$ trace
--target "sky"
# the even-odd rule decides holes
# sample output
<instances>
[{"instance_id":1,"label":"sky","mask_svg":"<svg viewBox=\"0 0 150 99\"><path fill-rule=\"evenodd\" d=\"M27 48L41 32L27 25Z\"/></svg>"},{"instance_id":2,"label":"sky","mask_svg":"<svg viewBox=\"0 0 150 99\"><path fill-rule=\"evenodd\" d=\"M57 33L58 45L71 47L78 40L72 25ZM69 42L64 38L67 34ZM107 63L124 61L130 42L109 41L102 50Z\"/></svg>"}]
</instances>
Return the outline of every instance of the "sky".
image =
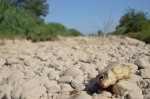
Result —
<instances>
[{"instance_id":1,"label":"sky","mask_svg":"<svg viewBox=\"0 0 150 99\"><path fill-rule=\"evenodd\" d=\"M142 11L148 13L147 16L150 17L150 0L47 0L47 2L49 5L49 12L47 16L45 17L44 18L46 23L53 22L60 23L62 24L69 29L73 28L79 31L84 35L95 34L99 31L98 30L104 31L104 26L106 26L108 22L110 23L109 25L108 32L114 31L116 27L119 23L119 21L121 18L125 13L129 5L130 8L134 8L138 11Z\"/></svg>"}]
</instances>

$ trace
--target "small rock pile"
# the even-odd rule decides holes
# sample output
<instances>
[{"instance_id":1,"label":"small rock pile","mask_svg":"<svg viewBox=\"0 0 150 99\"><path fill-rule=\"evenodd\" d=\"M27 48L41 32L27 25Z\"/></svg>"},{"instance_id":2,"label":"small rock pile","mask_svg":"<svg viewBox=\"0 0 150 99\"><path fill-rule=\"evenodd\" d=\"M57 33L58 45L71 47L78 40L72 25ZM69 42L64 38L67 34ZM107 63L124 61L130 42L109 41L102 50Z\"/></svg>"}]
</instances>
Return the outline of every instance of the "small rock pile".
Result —
<instances>
[{"instance_id":1,"label":"small rock pile","mask_svg":"<svg viewBox=\"0 0 150 99\"><path fill-rule=\"evenodd\" d=\"M62 38L57 41L43 42L33 43L29 41L25 40L0 40L0 44L3 43L3 45L0 45L0 99L149 99L150 97L150 45L140 41L126 37L124 38L108 35L110 36L82 37L76 37ZM130 78L125 80L121 80L111 87L111 89L103 89L99 86L98 86L95 78L101 70L105 68L109 64L115 62L125 64L130 66L131 72Z\"/></svg>"}]
</instances>

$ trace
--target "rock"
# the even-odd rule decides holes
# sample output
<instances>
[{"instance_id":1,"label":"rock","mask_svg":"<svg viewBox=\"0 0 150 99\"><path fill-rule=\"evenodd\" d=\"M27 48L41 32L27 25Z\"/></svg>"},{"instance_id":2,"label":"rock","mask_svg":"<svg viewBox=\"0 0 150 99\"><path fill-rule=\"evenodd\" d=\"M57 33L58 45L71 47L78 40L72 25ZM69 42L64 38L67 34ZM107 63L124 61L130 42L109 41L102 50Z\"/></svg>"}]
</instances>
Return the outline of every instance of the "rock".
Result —
<instances>
[{"instance_id":1,"label":"rock","mask_svg":"<svg viewBox=\"0 0 150 99\"><path fill-rule=\"evenodd\" d=\"M73 77L71 76L64 76L60 77L61 78L57 81L60 83L70 83L73 79Z\"/></svg>"},{"instance_id":2,"label":"rock","mask_svg":"<svg viewBox=\"0 0 150 99\"><path fill-rule=\"evenodd\" d=\"M25 71L24 73L24 77L26 78L30 78L29 79L34 77L36 75L33 70L28 70L30 71Z\"/></svg>"},{"instance_id":3,"label":"rock","mask_svg":"<svg viewBox=\"0 0 150 99\"><path fill-rule=\"evenodd\" d=\"M150 78L150 69L141 69L140 72L141 72L141 76L144 78Z\"/></svg>"},{"instance_id":4,"label":"rock","mask_svg":"<svg viewBox=\"0 0 150 99\"><path fill-rule=\"evenodd\" d=\"M88 79L90 79L90 80L94 78L98 75L98 72L97 71L93 71L90 73L88 73Z\"/></svg>"},{"instance_id":5,"label":"rock","mask_svg":"<svg viewBox=\"0 0 150 99\"><path fill-rule=\"evenodd\" d=\"M61 91L72 91L74 89L69 85L71 84L61 84L60 87L61 87Z\"/></svg>"},{"instance_id":6,"label":"rock","mask_svg":"<svg viewBox=\"0 0 150 99\"><path fill-rule=\"evenodd\" d=\"M131 73L129 78L126 80L134 83L136 83L140 82L144 79L142 77L135 74Z\"/></svg>"},{"instance_id":7,"label":"rock","mask_svg":"<svg viewBox=\"0 0 150 99\"><path fill-rule=\"evenodd\" d=\"M81 93L77 93L68 98L69 99L92 99L92 97L86 93L82 92Z\"/></svg>"},{"instance_id":8,"label":"rock","mask_svg":"<svg viewBox=\"0 0 150 99\"><path fill-rule=\"evenodd\" d=\"M13 64L19 64L19 59L13 58L8 58L6 61L6 63L10 65Z\"/></svg>"},{"instance_id":9,"label":"rock","mask_svg":"<svg viewBox=\"0 0 150 99\"><path fill-rule=\"evenodd\" d=\"M83 74L83 72L79 69L75 67L71 67L69 68L63 72L63 76L72 76L73 78L80 75L82 76Z\"/></svg>"},{"instance_id":10,"label":"rock","mask_svg":"<svg viewBox=\"0 0 150 99\"><path fill-rule=\"evenodd\" d=\"M103 95L109 98L113 95L109 92L105 91L104 92L103 90L102 95Z\"/></svg>"},{"instance_id":11,"label":"rock","mask_svg":"<svg viewBox=\"0 0 150 99\"><path fill-rule=\"evenodd\" d=\"M22 91L22 88L19 86L17 87L12 90L11 97L14 99L19 99L21 95Z\"/></svg>"},{"instance_id":12,"label":"rock","mask_svg":"<svg viewBox=\"0 0 150 99\"><path fill-rule=\"evenodd\" d=\"M41 95L46 93L46 88L43 86L36 86L38 87L29 88L31 89L23 90L23 91L21 95L21 99L26 99L28 95L29 96L34 97L37 99L41 97L39 96L43 96Z\"/></svg>"},{"instance_id":13,"label":"rock","mask_svg":"<svg viewBox=\"0 0 150 99\"><path fill-rule=\"evenodd\" d=\"M61 90L60 85L55 85L51 87L50 87L48 91L48 93L52 93L59 92Z\"/></svg>"},{"instance_id":14,"label":"rock","mask_svg":"<svg viewBox=\"0 0 150 99\"><path fill-rule=\"evenodd\" d=\"M106 88L110 86L111 85L115 84L116 82L117 81L122 79L129 78L131 70L130 66L122 64L118 64L114 63L116 64L111 64L109 65L101 71L100 72L96 77L98 83L102 88Z\"/></svg>"},{"instance_id":15,"label":"rock","mask_svg":"<svg viewBox=\"0 0 150 99\"><path fill-rule=\"evenodd\" d=\"M49 59L50 57L50 56L45 54L42 54L35 56L41 60L41 61L45 61Z\"/></svg>"},{"instance_id":16,"label":"rock","mask_svg":"<svg viewBox=\"0 0 150 99\"><path fill-rule=\"evenodd\" d=\"M142 91L135 83L123 80L120 80L119 82L113 85L112 90L115 94L122 96L123 96L126 91L133 92L137 92L141 97L142 95Z\"/></svg>"},{"instance_id":17,"label":"rock","mask_svg":"<svg viewBox=\"0 0 150 99\"><path fill-rule=\"evenodd\" d=\"M82 85L84 81L84 77L82 76L77 76L72 80L71 85L73 87L75 87L79 85Z\"/></svg>"},{"instance_id":18,"label":"rock","mask_svg":"<svg viewBox=\"0 0 150 99\"><path fill-rule=\"evenodd\" d=\"M6 63L6 60L5 59L1 59L0 57L0 67Z\"/></svg>"},{"instance_id":19,"label":"rock","mask_svg":"<svg viewBox=\"0 0 150 99\"><path fill-rule=\"evenodd\" d=\"M7 79L9 83L9 81L13 82L18 81L24 78L24 73L20 71L17 71L8 76L8 78Z\"/></svg>"},{"instance_id":20,"label":"rock","mask_svg":"<svg viewBox=\"0 0 150 99\"><path fill-rule=\"evenodd\" d=\"M0 99L2 99L2 97L5 97L7 99L11 99L10 95L11 89L12 91L12 86L4 84L5 85L0 86Z\"/></svg>"},{"instance_id":21,"label":"rock","mask_svg":"<svg viewBox=\"0 0 150 99\"><path fill-rule=\"evenodd\" d=\"M56 68L54 69L59 71L62 70L63 62L61 61L56 60L52 62L49 64L49 67Z\"/></svg>"},{"instance_id":22,"label":"rock","mask_svg":"<svg viewBox=\"0 0 150 99\"><path fill-rule=\"evenodd\" d=\"M51 80L55 79L57 77L58 73L55 71L50 71L48 74L48 78Z\"/></svg>"},{"instance_id":23,"label":"rock","mask_svg":"<svg viewBox=\"0 0 150 99\"><path fill-rule=\"evenodd\" d=\"M132 91L127 95L127 99L144 99L143 96L140 91L132 92Z\"/></svg>"},{"instance_id":24,"label":"rock","mask_svg":"<svg viewBox=\"0 0 150 99\"><path fill-rule=\"evenodd\" d=\"M7 78L10 74L14 72L15 69L14 68L2 67L4 68L0 68L0 76L3 78Z\"/></svg>"},{"instance_id":25,"label":"rock","mask_svg":"<svg viewBox=\"0 0 150 99\"><path fill-rule=\"evenodd\" d=\"M139 68L143 69L148 68L150 68L150 63L149 65L148 61L141 57L135 60L135 64L139 66Z\"/></svg>"},{"instance_id":26,"label":"rock","mask_svg":"<svg viewBox=\"0 0 150 99\"><path fill-rule=\"evenodd\" d=\"M43 85L47 88L45 89L48 89L53 86L58 84L57 81L50 81L46 83Z\"/></svg>"},{"instance_id":27,"label":"rock","mask_svg":"<svg viewBox=\"0 0 150 99\"><path fill-rule=\"evenodd\" d=\"M24 63L26 66L30 66L31 65L31 61L27 60L25 60Z\"/></svg>"},{"instance_id":28,"label":"rock","mask_svg":"<svg viewBox=\"0 0 150 99\"><path fill-rule=\"evenodd\" d=\"M38 80L40 84L44 84L48 82L49 82L49 80L47 76L45 75L41 76L35 76L34 78Z\"/></svg>"},{"instance_id":29,"label":"rock","mask_svg":"<svg viewBox=\"0 0 150 99\"><path fill-rule=\"evenodd\" d=\"M23 91L24 90L25 90L33 88L39 86L39 84L38 79L37 81L34 77L33 79L31 79L25 82L21 85Z\"/></svg>"},{"instance_id":30,"label":"rock","mask_svg":"<svg viewBox=\"0 0 150 99\"><path fill-rule=\"evenodd\" d=\"M80 69L84 72L90 73L95 70L93 66L90 66L90 64L85 64L83 65L82 65Z\"/></svg>"}]
</instances>

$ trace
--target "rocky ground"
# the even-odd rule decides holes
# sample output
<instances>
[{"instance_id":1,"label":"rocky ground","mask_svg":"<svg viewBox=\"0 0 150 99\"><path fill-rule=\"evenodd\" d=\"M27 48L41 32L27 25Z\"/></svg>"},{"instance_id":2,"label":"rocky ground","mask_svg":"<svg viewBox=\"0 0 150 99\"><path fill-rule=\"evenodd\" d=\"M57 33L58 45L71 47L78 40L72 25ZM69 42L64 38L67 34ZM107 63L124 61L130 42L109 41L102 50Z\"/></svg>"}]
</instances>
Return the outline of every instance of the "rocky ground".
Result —
<instances>
[{"instance_id":1,"label":"rocky ground","mask_svg":"<svg viewBox=\"0 0 150 99\"><path fill-rule=\"evenodd\" d=\"M129 38L122 38L114 36L108 36L104 37L79 37L65 38L59 37L60 40L56 41L44 42L33 43L29 41L25 40L0 40L0 99L149 99L150 97L150 45L144 43L144 42ZM131 68L131 74L129 79L122 80L118 82L114 85L106 89L101 88L97 83L95 78L101 70L110 64L115 62L129 65Z\"/></svg>"}]
</instances>

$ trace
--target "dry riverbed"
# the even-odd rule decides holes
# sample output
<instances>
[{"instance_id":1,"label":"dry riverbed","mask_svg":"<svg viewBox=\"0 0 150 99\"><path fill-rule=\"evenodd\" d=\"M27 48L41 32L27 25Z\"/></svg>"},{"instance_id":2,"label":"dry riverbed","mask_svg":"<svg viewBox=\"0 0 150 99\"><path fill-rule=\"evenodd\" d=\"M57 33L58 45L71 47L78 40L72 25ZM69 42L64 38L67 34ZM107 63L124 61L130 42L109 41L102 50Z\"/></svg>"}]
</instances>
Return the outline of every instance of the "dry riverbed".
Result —
<instances>
[{"instance_id":1,"label":"dry riverbed","mask_svg":"<svg viewBox=\"0 0 150 99\"><path fill-rule=\"evenodd\" d=\"M150 45L144 43L144 42L129 38L122 38L114 36L110 36L104 37L76 37L64 38L60 37L58 41L52 41L33 43L29 41L25 40L0 40L0 99L63 99L146 99L150 98ZM130 66L131 70L130 78L118 81L116 84L106 89L101 88L96 81L96 77L101 70L105 68L109 64L116 63L125 64Z\"/></svg>"}]
</instances>

